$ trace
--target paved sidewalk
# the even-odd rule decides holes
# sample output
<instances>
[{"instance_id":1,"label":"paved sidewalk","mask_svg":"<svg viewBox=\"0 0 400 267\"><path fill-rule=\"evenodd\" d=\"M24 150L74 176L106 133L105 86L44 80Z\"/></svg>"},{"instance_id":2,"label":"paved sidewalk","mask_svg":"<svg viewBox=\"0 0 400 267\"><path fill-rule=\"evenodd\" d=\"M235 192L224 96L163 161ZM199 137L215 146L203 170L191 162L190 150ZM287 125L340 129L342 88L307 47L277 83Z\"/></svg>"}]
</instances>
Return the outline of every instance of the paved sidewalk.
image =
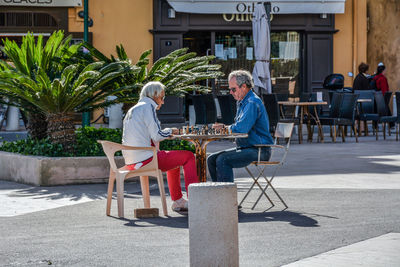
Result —
<instances>
[{"instance_id":1,"label":"paved sidewalk","mask_svg":"<svg viewBox=\"0 0 400 267\"><path fill-rule=\"evenodd\" d=\"M347 143L332 143L292 144L286 164L274 182L279 191L289 205L289 209L282 211L282 204L270 209L264 198L254 211L249 208L258 195L254 191L239 213L239 241L241 266L281 266L287 264L293 266L400 266L400 260L394 250L399 248L400 218L400 142L395 142L393 136L389 140L376 142L373 138L360 138L360 143L355 143L353 138L349 138ZM189 266L188 217L169 211L169 217L137 220L133 216L133 209L143 205L140 193L140 186L137 182L127 183L125 202L125 219L116 218L116 201L112 201L112 217L105 216L106 184L47 187L36 187L0 181L0 266L42 266L50 264L60 266ZM240 200L251 181L244 170L235 170ZM208 147L209 152L232 146L231 142L212 142ZM152 206L161 207L156 185L152 183ZM367 261L366 252L376 256L376 261ZM378 243L382 249L374 249ZM365 254L357 253L361 249Z\"/></svg>"},{"instance_id":2,"label":"paved sidewalk","mask_svg":"<svg viewBox=\"0 0 400 267\"><path fill-rule=\"evenodd\" d=\"M390 233L363 241L327 252L316 256L304 259L284 266L289 267L308 267L331 266L339 267L356 266L375 267L380 266L391 267L395 267L399 266L400 260L400 233Z\"/></svg>"}]
</instances>

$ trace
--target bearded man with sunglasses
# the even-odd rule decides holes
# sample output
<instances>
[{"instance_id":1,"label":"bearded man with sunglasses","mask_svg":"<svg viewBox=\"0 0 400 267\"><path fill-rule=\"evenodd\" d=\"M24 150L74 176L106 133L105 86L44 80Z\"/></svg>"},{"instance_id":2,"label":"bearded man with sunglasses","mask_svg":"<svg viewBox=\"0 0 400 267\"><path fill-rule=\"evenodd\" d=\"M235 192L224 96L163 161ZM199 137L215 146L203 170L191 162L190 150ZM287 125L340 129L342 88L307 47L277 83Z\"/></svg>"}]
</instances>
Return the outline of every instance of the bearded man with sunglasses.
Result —
<instances>
[{"instance_id":1,"label":"bearded man with sunglasses","mask_svg":"<svg viewBox=\"0 0 400 267\"><path fill-rule=\"evenodd\" d=\"M212 181L217 182L233 182L233 168L242 168L249 165L252 162L258 160L259 149L254 145L261 144L274 144L269 129L269 122L268 115L262 101L253 91L253 82L251 74L247 71L241 70L230 72L228 79L230 93L237 102L237 112L234 123L228 126L220 123L213 124L213 128L217 130L227 126L232 133L241 133L248 134L248 138L240 138L236 139L236 148L229 149L217 152L210 155L207 160L208 168ZM271 151L270 147L262 147L259 160L266 161L270 160Z\"/></svg>"}]
</instances>

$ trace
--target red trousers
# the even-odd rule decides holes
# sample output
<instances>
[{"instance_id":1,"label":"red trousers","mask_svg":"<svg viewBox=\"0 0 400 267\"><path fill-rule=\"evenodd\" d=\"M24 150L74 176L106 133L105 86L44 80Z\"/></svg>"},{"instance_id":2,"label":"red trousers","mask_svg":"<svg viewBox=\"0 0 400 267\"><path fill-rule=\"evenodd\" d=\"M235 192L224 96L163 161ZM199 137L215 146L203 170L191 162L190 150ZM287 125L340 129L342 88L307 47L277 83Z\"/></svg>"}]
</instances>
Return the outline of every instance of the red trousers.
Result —
<instances>
[{"instance_id":1,"label":"red trousers","mask_svg":"<svg viewBox=\"0 0 400 267\"><path fill-rule=\"evenodd\" d=\"M180 182L180 166L183 166L184 172L184 177L186 192L188 192L188 186L192 183L198 183L198 179L197 175L195 158L193 153L189 151L180 150L182 151L160 151L157 153L158 165L159 169L163 172L167 172L167 178L171 199L174 201L182 198L182 192ZM135 170L146 165L152 161L152 157L142 162L129 165L125 167L130 170Z\"/></svg>"},{"instance_id":2,"label":"red trousers","mask_svg":"<svg viewBox=\"0 0 400 267\"><path fill-rule=\"evenodd\" d=\"M182 198L182 193L180 181L180 166L183 166L184 173L184 177L186 192L188 192L188 186L192 183L198 183L198 179L196 167L195 157L193 153L189 151L182 150L178 151L159 151L157 154L158 161L158 165L161 171L167 172L167 178L170 195L172 200L174 201Z\"/></svg>"}]
</instances>

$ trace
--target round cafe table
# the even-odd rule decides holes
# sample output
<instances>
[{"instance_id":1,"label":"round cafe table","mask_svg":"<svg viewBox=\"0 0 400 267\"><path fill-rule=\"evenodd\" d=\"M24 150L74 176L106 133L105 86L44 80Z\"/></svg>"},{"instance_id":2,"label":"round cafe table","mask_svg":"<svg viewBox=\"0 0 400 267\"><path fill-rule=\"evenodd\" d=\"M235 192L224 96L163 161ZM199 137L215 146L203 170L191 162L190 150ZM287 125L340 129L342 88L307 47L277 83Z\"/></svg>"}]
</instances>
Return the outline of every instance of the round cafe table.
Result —
<instances>
[{"instance_id":1,"label":"round cafe table","mask_svg":"<svg viewBox=\"0 0 400 267\"><path fill-rule=\"evenodd\" d=\"M206 135L200 134L193 134L173 135L172 139L182 139L187 140L194 144L196 157L197 172L200 182L206 182L207 178L207 174L206 169L207 169L206 162L207 157L206 150L208 143L216 140L223 139L246 138L249 136L246 134L232 133L230 134L210 134Z\"/></svg>"},{"instance_id":2,"label":"round cafe table","mask_svg":"<svg viewBox=\"0 0 400 267\"><path fill-rule=\"evenodd\" d=\"M302 134L302 128L304 115L307 115L308 118L312 118L315 121L318 128L318 139L320 142L324 142L324 138L322 126L319 119L317 110L317 106L326 105L329 103L325 102L302 102L282 101L278 101L279 106L280 105L291 106L299 106L300 108L300 121L298 126L299 128L299 142L301 145L303 139ZM311 125L311 120L309 119L307 120L308 140L311 143L313 138L312 134ZM314 115L309 111L309 107L313 107L314 111Z\"/></svg>"}]
</instances>

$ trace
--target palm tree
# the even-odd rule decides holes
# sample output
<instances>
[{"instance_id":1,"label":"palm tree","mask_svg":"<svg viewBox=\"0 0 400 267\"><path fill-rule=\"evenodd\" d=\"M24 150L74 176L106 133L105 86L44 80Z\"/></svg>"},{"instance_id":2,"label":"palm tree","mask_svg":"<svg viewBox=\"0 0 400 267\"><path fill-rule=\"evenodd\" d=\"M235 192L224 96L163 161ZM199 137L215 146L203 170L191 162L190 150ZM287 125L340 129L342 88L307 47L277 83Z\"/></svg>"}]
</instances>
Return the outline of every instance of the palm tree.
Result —
<instances>
[{"instance_id":1,"label":"palm tree","mask_svg":"<svg viewBox=\"0 0 400 267\"><path fill-rule=\"evenodd\" d=\"M32 72L31 77L25 74L15 70L6 69L0 72L0 93L9 98L14 100L15 105L19 107L29 103L27 108L30 112L37 110L45 115L48 123L47 133L53 143L61 143L66 151L73 152L75 141L75 128L72 113L88 111L117 103L119 100L106 100L107 96L122 92L126 90L130 90L134 87L130 85L120 87L116 82L129 73L135 73L141 69L130 65L130 63L125 61L120 61L107 64L103 62L95 62L90 64L85 67L79 64L73 64L65 68L61 73L60 77L52 79L40 68Z\"/></svg>"},{"instance_id":2,"label":"palm tree","mask_svg":"<svg viewBox=\"0 0 400 267\"><path fill-rule=\"evenodd\" d=\"M199 57L193 52L188 53L188 48L183 48L174 51L156 61L153 66L149 67L149 56L152 51L148 50L141 55L135 66L141 69L139 72L125 75L120 82L123 84L136 84L135 90L129 92L125 91L117 96L126 100L130 104L134 103L138 100L140 88L146 83L150 81L161 81L166 87L166 94L183 96L187 92L195 91L205 93L210 91L210 87L201 85L199 81L216 78L224 75L220 70L220 65L210 63L216 57L212 56L205 56ZM111 55L110 59L87 42L82 45L89 50L93 58L107 62L116 62L120 60L129 60L129 59L122 45L116 47L117 58Z\"/></svg>"},{"instance_id":3,"label":"palm tree","mask_svg":"<svg viewBox=\"0 0 400 267\"><path fill-rule=\"evenodd\" d=\"M12 70L16 70L32 79L36 79L36 73L39 69L47 74L50 80L60 77L61 73L66 66L79 62L84 63L85 59L84 55L78 51L81 45L70 45L71 36L64 38L64 33L61 31L55 31L49 38L45 44L42 35L35 37L30 33L23 37L21 47L15 41L11 41L7 39L3 40L4 44L3 50L9 59L10 64L0 60L0 71L7 69ZM10 104L17 106L28 115L28 122L27 129L30 136L35 139L41 139L47 137L47 124L46 115L29 102L18 99L13 99L14 95L8 95Z\"/></svg>"}]
</instances>

